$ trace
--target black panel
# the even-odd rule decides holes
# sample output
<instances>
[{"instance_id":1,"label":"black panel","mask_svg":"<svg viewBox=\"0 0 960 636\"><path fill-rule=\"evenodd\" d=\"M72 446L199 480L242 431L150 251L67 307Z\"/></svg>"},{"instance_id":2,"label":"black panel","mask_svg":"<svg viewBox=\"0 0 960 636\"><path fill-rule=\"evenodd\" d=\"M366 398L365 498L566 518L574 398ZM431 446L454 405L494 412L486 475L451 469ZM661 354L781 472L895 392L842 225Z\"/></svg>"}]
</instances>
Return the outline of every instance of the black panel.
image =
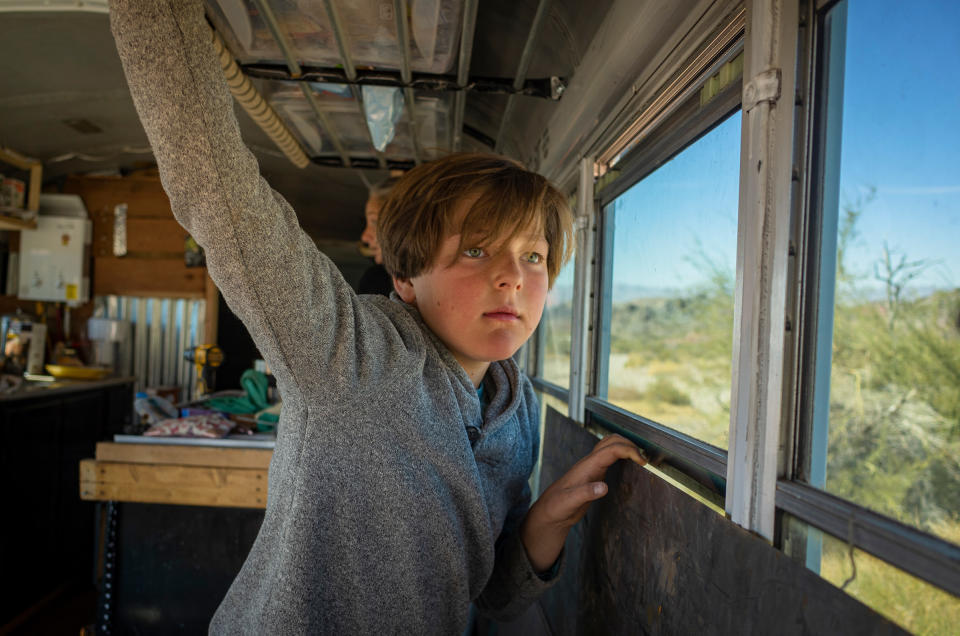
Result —
<instances>
[{"instance_id":1,"label":"black panel","mask_svg":"<svg viewBox=\"0 0 960 636\"><path fill-rule=\"evenodd\" d=\"M55 528L56 542L54 546L60 571L84 575L89 580L93 565L94 503L79 498L79 463L82 459L95 457L96 431L103 427L105 415L105 392L96 391L77 394L62 398L62 413L61 446L58 471L58 490L61 494L57 507Z\"/></svg>"},{"instance_id":2,"label":"black panel","mask_svg":"<svg viewBox=\"0 0 960 636\"><path fill-rule=\"evenodd\" d=\"M83 386L72 391L56 394L40 392L33 396L0 400L3 443L0 447L0 479L6 486L5 514L0 527L0 565L8 583L0 601L0 628L57 590L75 589L90 584L93 563L94 505L79 499L79 460L94 457L96 441L103 438L105 431L119 430L130 413L132 383L109 386Z\"/></svg>"},{"instance_id":3,"label":"black panel","mask_svg":"<svg viewBox=\"0 0 960 636\"><path fill-rule=\"evenodd\" d=\"M25 607L52 591L59 582L54 572L56 565L56 527L59 498L59 443L61 412L59 403L30 402L6 409L4 436L5 457L2 470L7 493L3 526L3 572L13 585L0 598L0 624L6 622Z\"/></svg>"},{"instance_id":4,"label":"black panel","mask_svg":"<svg viewBox=\"0 0 960 636\"><path fill-rule=\"evenodd\" d=\"M540 603L554 634L644 633L653 634L903 634L901 629L769 545L646 470L631 464L619 463L608 472L609 495L593 505L584 520L573 529L567 543L567 566L560 582L543 596ZM591 449L597 439L551 408L547 415L541 482L545 488Z\"/></svg>"},{"instance_id":5,"label":"black panel","mask_svg":"<svg viewBox=\"0 0 960 636\"><path fill-rule=\"evenodd\" d=\"M116 593L112 617L114 634L206 633L211 618L246 558L261 525L264 514L263 510L146 504L125 503L117 505L115 585Z\"/></svg>"}]
</instances>

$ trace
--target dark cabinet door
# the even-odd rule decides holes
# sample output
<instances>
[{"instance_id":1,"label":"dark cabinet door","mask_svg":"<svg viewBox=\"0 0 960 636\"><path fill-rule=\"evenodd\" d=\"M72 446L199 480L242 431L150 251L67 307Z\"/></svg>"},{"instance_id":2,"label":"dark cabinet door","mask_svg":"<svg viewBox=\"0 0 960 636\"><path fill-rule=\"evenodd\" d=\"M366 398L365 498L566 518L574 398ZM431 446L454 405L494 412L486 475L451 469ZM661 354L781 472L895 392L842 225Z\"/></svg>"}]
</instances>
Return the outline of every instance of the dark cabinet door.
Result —
<instances>
[{"instance_id":1,"label":"dark cabinet door","mask_svg":"<svg viewBox=\"0 0 960 636\"><path fill-rule=\"evenodd\" d=\"M25 605L49 593L60 581L55 575L57 555L57 512L60 501L60 462L61 406L59 401L32 401L25 404L7 407L4 414L4 458L2 470L7 489L6 512L3 527L3 568L8 580L7 592L0 596L0 625Z\"/></svg>"},{"instance_id":2,"label":"dark cabinet door","mask_svg":"<svg viewBox=\"0 0 960 636\"><path fill-rule=\"evenodd\" d=\"M94 457L96 441L111 438L130 422L132 407L132 384L121 384L58 395L39 395L27 399L0 401L0 482L6 486L4 513L0 529L0 569L7 583L4 594L0 594L0 625L4 624L65 583L92 578L94 552L94 503L82 501L79 496L79 461Z\"/></svg>"},{"instance_id":3,"label":"dark cabinet door","mask_svg":"<svg viewBox=\"0 0 960 636\"><path fill-rule=\"evenodd\" d=\"M58 567L61 578L91 577L93 558L94 526L94 503L79 498L79 463L82 459L94 457L98 429L104 425L106 406L106 393L92 391L64 397L62 401L62 428L58 470L58 489L61 494L56 513L56 542L58 554Z\"/></svg>"}]
</instances>

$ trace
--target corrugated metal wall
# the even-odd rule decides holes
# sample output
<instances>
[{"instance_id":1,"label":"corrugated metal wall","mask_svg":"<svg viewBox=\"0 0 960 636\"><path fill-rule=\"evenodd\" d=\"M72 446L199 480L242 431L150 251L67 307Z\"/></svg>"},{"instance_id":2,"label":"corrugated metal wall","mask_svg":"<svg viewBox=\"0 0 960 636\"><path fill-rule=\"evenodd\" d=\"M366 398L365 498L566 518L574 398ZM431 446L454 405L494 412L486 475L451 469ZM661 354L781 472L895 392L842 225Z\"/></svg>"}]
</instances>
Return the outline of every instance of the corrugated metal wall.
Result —
<instances>
[{"instance_id":1,"label":"corrugated metal wall","mask_svg":"<svg viewBox=\"0 0 960 636\"><path fill-rule=\"evenodd\" d=\"M195 366L184 359L184 351L204 342L205 300L190 298L150 298L123 296L96 296L94 315L98 317L126 320L131 323L130 343L120 348L117 369L119 375L133 375L137 378L136 391L151 387L176 385L181 387L181 400L195 399Z\"/></svg>"}]
</instances>

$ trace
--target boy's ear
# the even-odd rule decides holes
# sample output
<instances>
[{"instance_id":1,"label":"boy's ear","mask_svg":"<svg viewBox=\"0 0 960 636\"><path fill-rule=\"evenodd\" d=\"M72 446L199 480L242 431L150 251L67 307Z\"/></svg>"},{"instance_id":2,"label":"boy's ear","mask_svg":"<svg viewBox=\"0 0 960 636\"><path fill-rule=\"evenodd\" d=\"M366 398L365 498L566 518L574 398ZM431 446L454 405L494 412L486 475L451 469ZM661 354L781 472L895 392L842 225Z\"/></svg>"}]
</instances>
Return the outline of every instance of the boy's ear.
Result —
<instances>
[{"instance_id":1,"label":"boy's ear","mask_svg":"<svg viewBox=\"0 0 960 636\"><path fill-rule=\"evenodd\" d=\"M393 277L393 281L394 287L397 293L403 301L409 304L415 305L416 297L415 290L410 279Z\"/></svg>"}]
</instances>

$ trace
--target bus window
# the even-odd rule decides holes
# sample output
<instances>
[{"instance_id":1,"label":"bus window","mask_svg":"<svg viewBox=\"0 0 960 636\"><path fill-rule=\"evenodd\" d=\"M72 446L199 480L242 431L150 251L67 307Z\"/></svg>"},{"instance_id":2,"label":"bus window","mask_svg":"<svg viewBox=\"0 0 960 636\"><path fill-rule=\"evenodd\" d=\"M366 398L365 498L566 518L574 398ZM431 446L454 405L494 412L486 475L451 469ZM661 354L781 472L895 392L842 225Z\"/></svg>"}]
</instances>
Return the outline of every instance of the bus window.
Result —
<instances>
[{"instance_id":1,"label":"bus window","mask_svg":"<svg viewBox=\"0 0 960 636\"><path fill-rule=\"evenodd\" d=\"M960 59L960 6L953 2L911 3L848 0L833 6L824 18L824 39L829 58L821 61L823 80L821 228L819 239L818 313L814 343L812 430L808 482L838 496L954 542L960 537L960 254L960 128L957 124L960 88L944 71L943 61Z\"/></svg>"},{"instance_id":2,"label":"bus window","mask_svg":"<svg viewBox=\"0 0 960 636\"><path fill-rule=\"evenodd\" d=\"M604 341L599 352L602 382L596 393L610 403L713 445L726 449L730 417L732 336L737 229L740 141L740 115L737 111L603 208L605 234L614 237L604 272L609 277L603 299Z\"/></svg>"},{"instance_id":3,"label":"bus window","mask_svg":"<svg viewBox=\"0 0 960 636\"><path fill-rule=\"evenodd\" d=\"M565 389L569 388L571 342L571 325L574 275L574 261L571 259L560 272L547 298L541 325L543 332L541 345L543 352L540 377L545 380Z\"/></svg>"}]
</instances>

